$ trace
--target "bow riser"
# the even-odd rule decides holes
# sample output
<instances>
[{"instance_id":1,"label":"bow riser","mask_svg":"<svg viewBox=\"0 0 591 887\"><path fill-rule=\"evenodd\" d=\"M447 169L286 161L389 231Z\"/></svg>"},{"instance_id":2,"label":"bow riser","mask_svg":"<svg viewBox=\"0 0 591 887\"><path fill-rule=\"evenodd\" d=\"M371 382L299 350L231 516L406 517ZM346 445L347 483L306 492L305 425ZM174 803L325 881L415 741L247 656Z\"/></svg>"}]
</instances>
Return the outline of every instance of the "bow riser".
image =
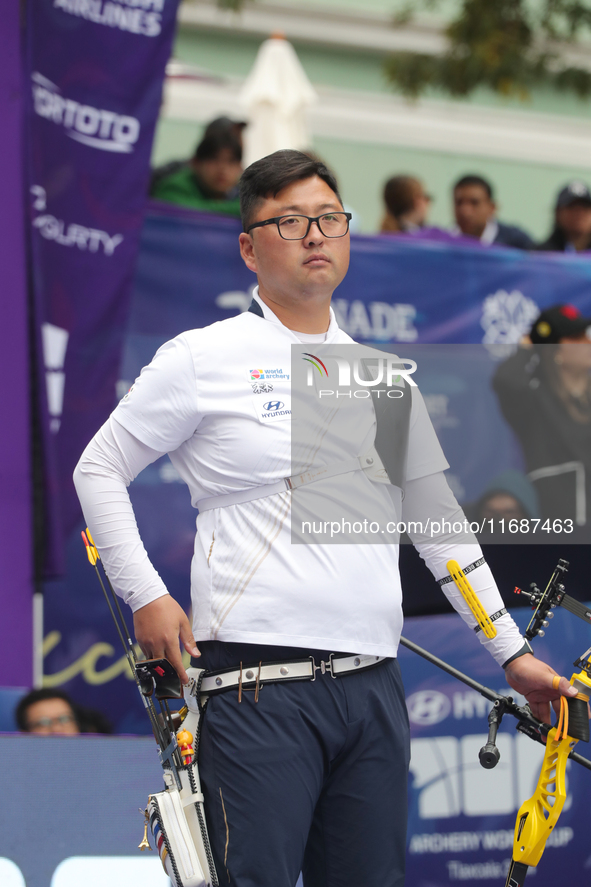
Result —
<instances>
[{"instance_id":1,"label":"bow riser","mask_svg":"<svg viewBox=\"0 0 591 887\"><path fill-rule=\"evenodd\" d=\"M563 808L566 798L565 768L568 757L577 740L573 739L567 735L556 741L557 728L553 728L548 735L546 749L540 775L534 795L524 803L518 811L514 838L513 859L517 862L530 866L537 866L548 838L552 832Z\"/></svg>"}]
</instances>

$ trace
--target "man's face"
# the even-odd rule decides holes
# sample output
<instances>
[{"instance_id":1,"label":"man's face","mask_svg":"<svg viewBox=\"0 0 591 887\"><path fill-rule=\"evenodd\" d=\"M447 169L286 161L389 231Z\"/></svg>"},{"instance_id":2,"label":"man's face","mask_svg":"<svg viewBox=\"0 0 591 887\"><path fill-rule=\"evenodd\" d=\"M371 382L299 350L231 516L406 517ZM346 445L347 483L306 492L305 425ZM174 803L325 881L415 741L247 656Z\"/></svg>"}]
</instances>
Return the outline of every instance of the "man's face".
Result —
<instances>
[{"instance_id":1,"label":"man's face","mask_svg":"<svg viewBox=\"0 0 591 887\"><path fill-rule=\"evenodd\" d=\"M342 237L328 238L321 233L315 222L304 239L288 241L281 238L276 224L254 229L248 234L240 235L241 254L248 268L257 274L261 291L273 298L280 300L282 296L301 297L320 295L330 295L343 279L348 268L350 243L349 233ZM328 185L316 175L308 179L293 183L278 193L276 197L269 197L263 202L250 223L288 214L296 214L314 217L331 212L342 212L343 208L336 195Z\"/></svg>"},{"instance_id":2,"label":"man's face","mask_svg":"<svg viewBox=\"0 0 591 887\"><path fill-rule=\"evenodd\" d=\"M79 730L74 713L68 703L60 698L54 698L39 701L29 706L26 711L26 719L29 732L40 734L79 734Z\"/></svg>"},{"instance_id":3,"label":"man's face","mask_svg":"<svg viewBox=\"0 0 591 887\"><path fill-rule=\"evenodd\" d=\"M566 337L561 338L559 347L556 356L556 362L565 369L573 371L591 369L591 342L586 331L576 336Z\"/></svg>"},{"instance_id":4,"label":"man's face","mask_svg":"<svg viewBox=\"0 0 591 887\"><path fill-rule=\"evenodd\" d=\"M567 238L575 238L587 234L591 234L591 206L585 202L576 202L568 206L559 208L556 213L556 218L558 226L563 230Z\"/></svg>"},{"instance_id":5,"label":"man's face","mask_svg":"<svg viewBox=\"0 0 591 887\"><path fill-rule=\"evenodd\" d=\"M503 492L497 492L487 498L482 505L481 512L482 518L486 520L491 519L521 519L526 517L526 514L518 500L511 494Z\"/></svg>"},{"instance_id":6,"label":"man's face","mask_svg":"<svg viewBox=\"0 0 591 887\"><path fill-rule=\"evenodd\" d=\"M421 192L415 199L413 210L409 216L409 220L420 226L426 225L429 212L430 211L432 198L421 190Z\"/></svg>"},{"instance_id":7,"label":"man's face","mask_svg":"<svg viewBox=\"0 0 591 887\"><path fill-rule=\"evenodd\" d=\"M222 148L215 157L205 160L192 160L192 167L208 189L221 197L225 195L229 190L236 186L242 172L242 164L235 157L232 151L228 148Z\"/></svg>"},{"instance_id":8,"label":"man's face","mask_svg":"<svg viewBox=\"0 0 591 887\"><path fill-rule=\"evenodd\" d=\"M467 185L454 189L454 209L456 222L462 233L468 236L480 238L489 220L496 212L496 204L489 198L485 189L479 185Z\"/></svg>"}]
</instances>

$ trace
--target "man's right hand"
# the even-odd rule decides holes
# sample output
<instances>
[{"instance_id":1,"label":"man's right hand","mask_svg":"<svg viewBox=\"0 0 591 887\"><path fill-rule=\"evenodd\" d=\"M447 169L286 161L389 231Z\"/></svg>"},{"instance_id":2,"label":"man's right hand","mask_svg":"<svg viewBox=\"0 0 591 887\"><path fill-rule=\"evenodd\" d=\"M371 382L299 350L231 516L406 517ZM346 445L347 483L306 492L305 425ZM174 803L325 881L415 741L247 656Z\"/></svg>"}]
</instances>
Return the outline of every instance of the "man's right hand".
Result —
<instances>
[{"instance_id":1,"label":"man's right hand","mask_svg":"<svg viewBox=\"0 0 591 887\"><path fill-rule=\"evenodd\" d=\"M183 610L170 594L166 594L137 610L133 615L135 635L138 643L147 658L166 658L176 670L183 684L188 683L188 676L183 665L178 639L192 656L197 657L201 655L197 647L188 618Z\"/></svg>"}]
</instances>

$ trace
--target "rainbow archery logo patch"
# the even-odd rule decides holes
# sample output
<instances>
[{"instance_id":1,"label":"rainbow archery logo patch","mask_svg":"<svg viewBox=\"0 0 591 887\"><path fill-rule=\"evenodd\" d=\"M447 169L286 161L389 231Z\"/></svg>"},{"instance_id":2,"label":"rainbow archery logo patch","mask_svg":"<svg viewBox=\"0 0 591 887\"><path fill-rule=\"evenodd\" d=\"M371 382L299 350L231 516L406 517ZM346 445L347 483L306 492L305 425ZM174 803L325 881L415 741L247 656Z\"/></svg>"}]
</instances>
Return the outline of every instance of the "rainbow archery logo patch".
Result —
<instances>
[{"instance_id":1,"label":"rainbow archery logo patch","mask_svg":"<svg viewBox=\"0 0 591 887\"><path fill-rule=\"evenodd\" d=\"M259 381L265 379L265 375L263 369L250 369L250 377L251 381Z\"/></svg>"},{"instance_id":2,"label":"rainbow archery logo patch","mask_svg":"<svg viewBox=\"0 0 591 887\"><path fill-rule=\"evenodd\" d=\"M312 354L308 353L304 353L303 358L305 360L318 370L321 376L325 376L328 377L328 372L324 364L320 358Z\"/></svg>"}]
</instances>

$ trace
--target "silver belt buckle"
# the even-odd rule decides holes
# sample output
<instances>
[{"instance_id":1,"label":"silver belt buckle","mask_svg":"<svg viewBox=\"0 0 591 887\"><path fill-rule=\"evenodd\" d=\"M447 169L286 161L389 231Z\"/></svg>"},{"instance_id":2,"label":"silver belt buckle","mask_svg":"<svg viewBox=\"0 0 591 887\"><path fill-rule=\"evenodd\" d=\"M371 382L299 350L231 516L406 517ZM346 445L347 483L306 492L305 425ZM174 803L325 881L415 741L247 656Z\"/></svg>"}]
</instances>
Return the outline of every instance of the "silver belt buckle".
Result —
<instances>
[{"instance_id":1,"label":"silver belt buckle","mask_svg":"<svg viewBox=\"0 0 591 887\"><path fill-rule=\"evenodd\" d=\"M319 669L323 675L328 672L333 680L337 677L333 670L332 660L333 660L334 653L330 653L328 661L321 660L319 665L317 665L313 656L309 657L311 661L313 672L312 682L316 680L316 673Z\"/></svg>"}]
</instances>

